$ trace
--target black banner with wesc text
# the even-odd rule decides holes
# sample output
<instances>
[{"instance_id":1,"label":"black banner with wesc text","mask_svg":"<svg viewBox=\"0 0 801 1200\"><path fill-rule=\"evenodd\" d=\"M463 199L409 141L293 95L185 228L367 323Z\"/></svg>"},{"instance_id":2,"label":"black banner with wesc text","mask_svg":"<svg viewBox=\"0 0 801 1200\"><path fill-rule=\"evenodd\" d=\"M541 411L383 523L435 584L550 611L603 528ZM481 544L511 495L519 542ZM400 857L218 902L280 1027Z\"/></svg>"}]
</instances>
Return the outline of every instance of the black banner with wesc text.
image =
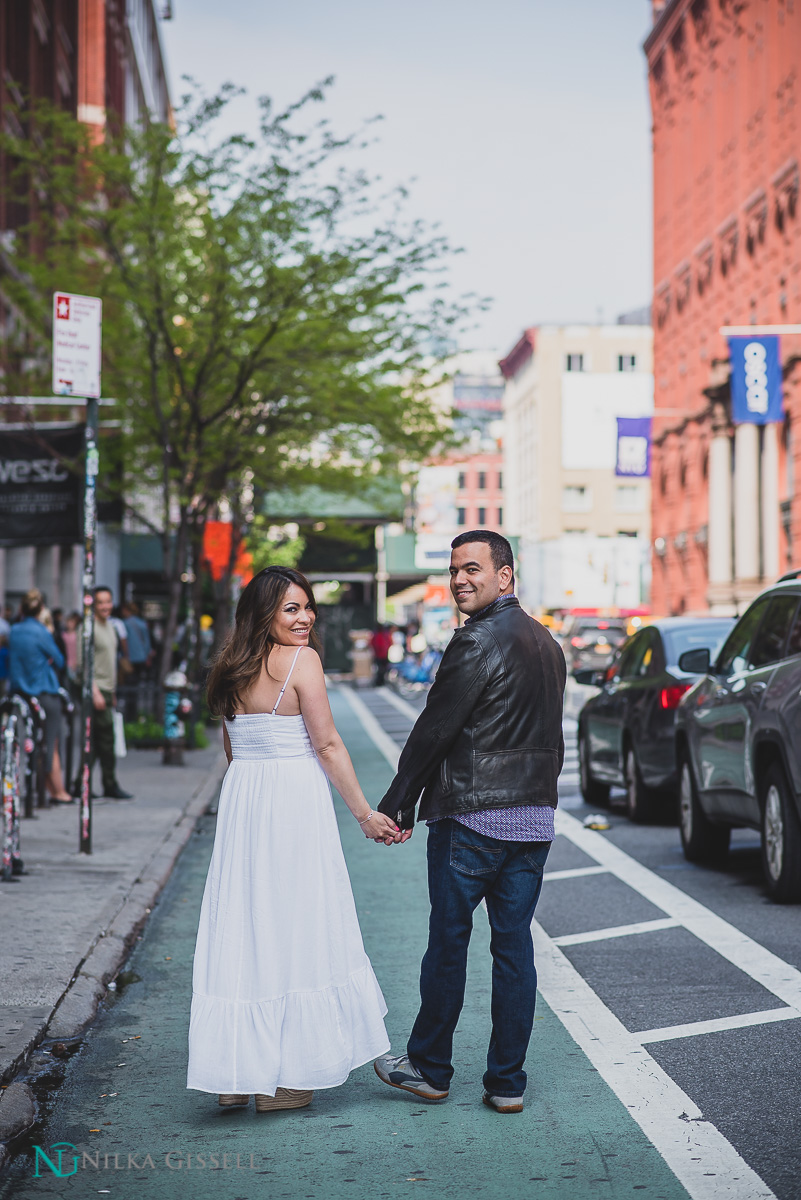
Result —
<instances>
[{"instance_id":1,"label":"black banner with wesc text","mask_svg":"<svg viewBox=\"0 0 801 1200\"><path fill-rule=\"evenodd\" d=\"M82 501L83 425L57 430L6 431L0 424L0 546L67 545L82 542L81 515Z\"/></svg>"}]
</instances>

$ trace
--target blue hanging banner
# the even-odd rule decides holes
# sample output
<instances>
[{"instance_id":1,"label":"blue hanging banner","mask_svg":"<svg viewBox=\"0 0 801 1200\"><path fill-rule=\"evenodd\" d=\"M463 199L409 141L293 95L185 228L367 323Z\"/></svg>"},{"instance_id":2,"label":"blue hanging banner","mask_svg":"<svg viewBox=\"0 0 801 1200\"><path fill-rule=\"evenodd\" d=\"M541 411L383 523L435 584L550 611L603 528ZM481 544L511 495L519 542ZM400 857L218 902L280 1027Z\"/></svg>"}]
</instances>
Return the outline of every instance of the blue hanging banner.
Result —
<instances>
[{"instance_id":1,"label":"blue hanging banner","mask_svg":"<svg viewBox=\"0 0 801 1200\"><path fill-rule=\"evenodd\" d=\"M617 418L617 449L615 474L620 477L644 478L651 475L651 417L645 418Z\"/></svg>"},{"instance_id":2,"label":"blue hanging banner","mask_svg":"<svg viewBox=\"0 0 801 1200\"><path fill-rule=\"evenodd\" d=\"M783 420L782 379L779 339L778 335L756 335L752 336L733 336L728 338L731 367L732 418L735 424L750 423L762 425Z\"/></svg>"}]
</instances>

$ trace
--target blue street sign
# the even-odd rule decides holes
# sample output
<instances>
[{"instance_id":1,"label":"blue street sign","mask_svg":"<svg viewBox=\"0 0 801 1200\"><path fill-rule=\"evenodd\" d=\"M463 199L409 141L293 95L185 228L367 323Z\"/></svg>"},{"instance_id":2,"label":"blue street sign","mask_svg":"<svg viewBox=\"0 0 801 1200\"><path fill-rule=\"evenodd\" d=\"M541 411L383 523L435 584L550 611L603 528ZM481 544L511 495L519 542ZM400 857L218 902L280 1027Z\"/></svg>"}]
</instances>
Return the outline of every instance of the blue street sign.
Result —
<instances>
[{"instance_id":1,"label":"blue street sign","mask_svg":"<svg viewBox=\"0 0 801 1200\"><path fill-rule=\"evenodd\" d=\"M764 424L781 421L783 417L781 360L778 336L761 334L750 336L732 336L728 338L731 366L732 417L735 424L747 423Z\"/></svg>"}]
</instances>

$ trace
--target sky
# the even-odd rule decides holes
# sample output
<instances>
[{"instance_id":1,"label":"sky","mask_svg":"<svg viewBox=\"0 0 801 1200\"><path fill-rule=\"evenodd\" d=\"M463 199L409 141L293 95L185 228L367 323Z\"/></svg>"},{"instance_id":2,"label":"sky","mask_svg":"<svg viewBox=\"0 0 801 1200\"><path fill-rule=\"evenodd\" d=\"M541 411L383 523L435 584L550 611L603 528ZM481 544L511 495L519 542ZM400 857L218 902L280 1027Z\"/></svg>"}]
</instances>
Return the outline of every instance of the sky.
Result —
<instances>
[{"instance_id":1,"label":"sky","mask_svg":"<svg viewBox=\"0 0 801 1200\"><path fill-rule=\"evenodd\" d=\"M508 352L524 328L541 323L614 321L619 314L649 304L651 291L650 119L642 42L650 26L650 0L360 0L173 0L173 19L161 25L173 98L180 96L182 75L190 75L210 91L228 80L246 88L249 95L231 107L228 130L256 131L255 96L269 94L278 105L295 100L311 85L332 74L336 79L324 111L337 131L350 131L378 113L385 119L374 129L380 140L362 153L361 164L386 183L410 186L410 212L434 224L462 251L449 270L455 293L473 292L493 300L461 348Z\"/></svg>"}]
</instances>

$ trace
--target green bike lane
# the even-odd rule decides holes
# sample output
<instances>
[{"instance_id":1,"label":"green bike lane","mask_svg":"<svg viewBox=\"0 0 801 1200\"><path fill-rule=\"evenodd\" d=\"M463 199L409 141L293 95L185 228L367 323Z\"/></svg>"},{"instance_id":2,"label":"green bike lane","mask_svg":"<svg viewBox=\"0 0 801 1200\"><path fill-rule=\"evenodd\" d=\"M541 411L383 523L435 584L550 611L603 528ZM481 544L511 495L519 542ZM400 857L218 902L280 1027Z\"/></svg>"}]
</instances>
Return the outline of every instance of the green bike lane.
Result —
<instances>
[{"instance_id":1,"label":"green bike lane","mask_svg":"<svg viewBox=\"0 0 801 1200\"><path fill-rule=\"evenodd\" d=\"M490 980L489 930L483 908L477 911L470 955L466 1003L455 1040L455 1074L448 1102L431 1106L381 1085L369 1064L354 1072L341 1088L316 1093L309 1110L256 1115L252 1100L248 1110L220 1111L214 1097L185 1089L186 1047L195 931L214 830L214 816L205 816L188 843L110 1002L106 1003L20 1155L8 1167L0 1187L1 1200L35 1197L185 1197L189 1200L251 1200L259 1198L376 1200L426 1192L435 1197L537 1197L543 1200L641 1196L655 1200L686 1200L686 1190L540 996L527 1065L529 1084L523 1115L500 1116L480 1104L489 1032ZM389 1005L387 1024L394 1049L400 1053L417 1009L419 964L425 947L428 914L423 827L405 846L388 848L368 842L339 799L338 818L366 946ZM332 708L368 798L377 802L392 776L389 767L341 694L333 691ZM65 1174L77 1154L77 1173L58 1178L40 1158L38 1179L34 1175L34 1145L40 1145L54 1164L60 1142Z\"/></svg>"}]
</instances>

